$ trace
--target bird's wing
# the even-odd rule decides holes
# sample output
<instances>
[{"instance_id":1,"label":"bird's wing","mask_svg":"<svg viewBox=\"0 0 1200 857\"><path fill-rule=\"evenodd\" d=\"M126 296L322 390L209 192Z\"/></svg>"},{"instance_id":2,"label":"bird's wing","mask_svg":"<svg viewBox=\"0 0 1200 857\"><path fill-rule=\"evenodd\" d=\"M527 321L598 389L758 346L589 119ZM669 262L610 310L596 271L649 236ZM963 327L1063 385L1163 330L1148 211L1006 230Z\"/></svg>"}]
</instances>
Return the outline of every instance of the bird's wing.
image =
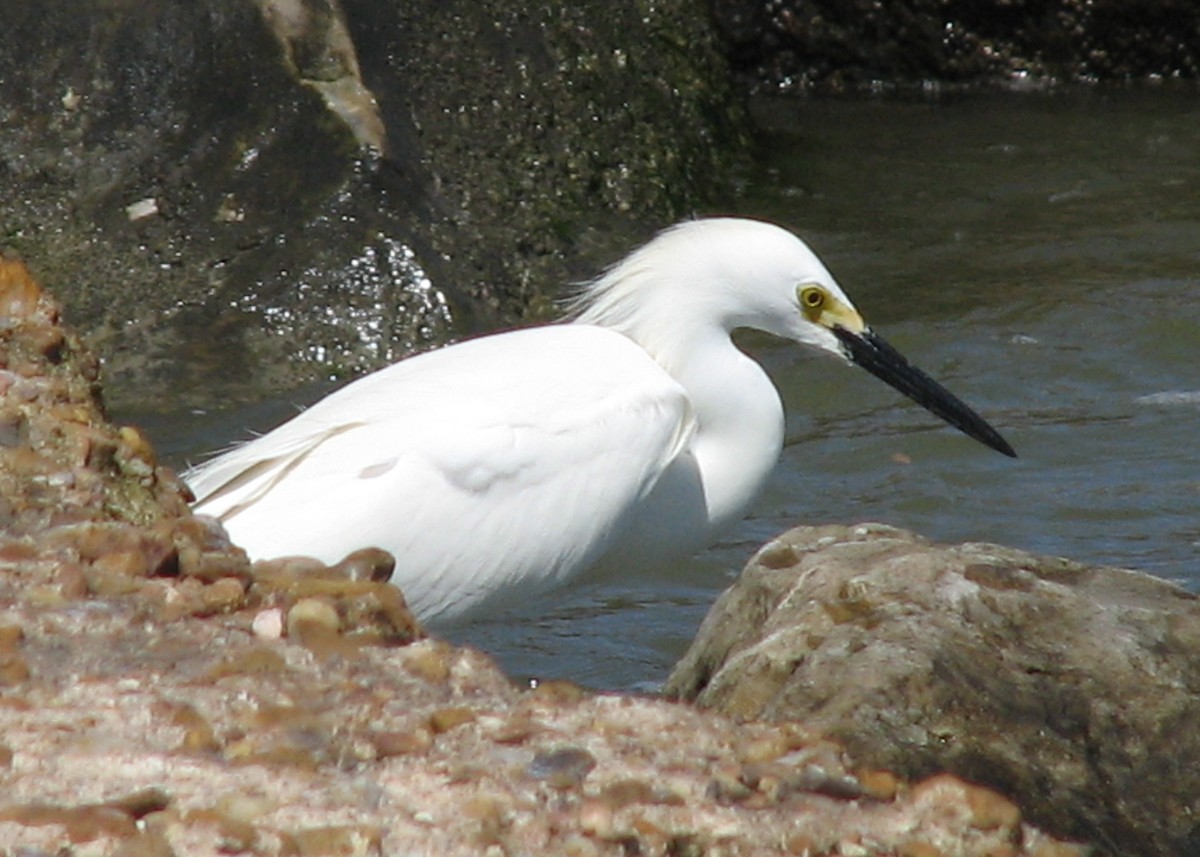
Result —
<instances>
[{"instance_id":1,"label":"bird's wing","mask_svg":"<svg viewBox=\"0 0 1200 857\"><path fill-rule=\"evenodd\" d=\"M396 579L420 614L459 613L504 588L534 591L536 583L561 579L587 567L604 552L642 499L688 443L694 428L685 392L639 348L620 335L579 324L529 330L477 340L403 362L346 387L278 429L231 451L186 476L198 498L197 511L221 517L238 543L256 557L302 553L333 561L355 548L376 544L397 555Z\"/></svg>"},{"instance_id":2,"label":"bird's wing","mask_svg":"<svg viewBox=\"0 0 1200 857\"><path fill-rule=\"evenodd\" d=\"M229 519L267 494L310 453L327 439L362 426L352 422L325 427L313 426L309 432L295 432L288 438L277 438L273 444L257 446L252 442L238 445L221 455L186 472L185 478L195 497L194 507L197 512L212 515L223 521Z\"/></svg>"}]
</instances>

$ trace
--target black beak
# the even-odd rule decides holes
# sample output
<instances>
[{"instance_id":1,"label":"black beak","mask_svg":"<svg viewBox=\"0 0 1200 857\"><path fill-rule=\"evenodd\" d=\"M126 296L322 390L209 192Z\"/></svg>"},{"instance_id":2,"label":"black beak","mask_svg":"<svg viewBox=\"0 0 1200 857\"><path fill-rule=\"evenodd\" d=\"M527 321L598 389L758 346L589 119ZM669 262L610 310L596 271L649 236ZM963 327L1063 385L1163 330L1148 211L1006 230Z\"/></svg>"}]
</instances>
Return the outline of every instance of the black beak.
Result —
<instances>
[{"instance_id":1,"label":"black beak","mask_svg":"<svg viewBox=\"0 0 1200 857\"><path fill-rule=\"evenodd\" d=\"M999 433L971 408L915 366L885 341L868 329L858 335L836 325L831 328L850 360L871 373L965 434L1007 456L1016 457L1014 449Z\"/></svg>"}]
</instances>

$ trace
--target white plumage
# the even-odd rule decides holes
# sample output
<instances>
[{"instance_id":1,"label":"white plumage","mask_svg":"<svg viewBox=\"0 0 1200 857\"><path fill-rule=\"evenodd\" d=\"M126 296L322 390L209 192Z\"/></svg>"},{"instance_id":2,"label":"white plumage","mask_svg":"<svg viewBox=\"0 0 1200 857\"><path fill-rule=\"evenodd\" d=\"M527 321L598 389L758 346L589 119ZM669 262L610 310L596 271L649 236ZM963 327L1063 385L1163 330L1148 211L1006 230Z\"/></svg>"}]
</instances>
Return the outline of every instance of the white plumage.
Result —
<instances>
[{"instance_id":1,"label":"white plumage","mask_svg":"<svg viewBox=\"0 0 1200 857\"><path fill-rule=\"evenodd\" d=\"M217 516L253 559L300 554L334 562L359 547L380 546L396 556L395 581L420 617L434 621L462 617L506 598L529 598L584 571L601 567L646 568L704 547L743 514L776 463L784 434L780 398L762 369L732 344L731 331L750 326L852 359L885 376L854 352L878 343L826 269L799 239L777 226L737 218L690 221L666 231L586 288L576 302L575 321L485 336L401 361L343 387L278 428L184 474L196 495L196 512ZM922 403L995 448L998 436L965 406L904 362L899 372L929 400Z\"/></svg>"}]
</instances>

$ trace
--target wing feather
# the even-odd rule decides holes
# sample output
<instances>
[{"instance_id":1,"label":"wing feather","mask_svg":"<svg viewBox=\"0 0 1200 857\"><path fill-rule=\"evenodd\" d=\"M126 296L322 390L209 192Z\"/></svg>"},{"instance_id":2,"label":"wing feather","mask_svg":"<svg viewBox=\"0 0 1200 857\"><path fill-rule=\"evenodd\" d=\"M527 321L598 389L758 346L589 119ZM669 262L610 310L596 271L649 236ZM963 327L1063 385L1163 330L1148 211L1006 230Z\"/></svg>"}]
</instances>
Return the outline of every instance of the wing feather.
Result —
<instances>
[{"instance_id":1,"label":"wing feather","mask_svg":"<svg viewBox=\"0 0 1200 857\"><path fill-rule=\"evenodd\" d=\"M686 447L695 428L685 392L645 352L619 334L580 324L532 329L483 338L407 360L346 386L273 432L241 446L186 475L198 498L197 511L217 516L254 558L305 553L332 562L359 547L374 545L390 550L398 559L394 579L420 614L427 618L460 614L508 591L522 597L588 568L609 548L657 482Z\"/></svg>"}]
</instances>

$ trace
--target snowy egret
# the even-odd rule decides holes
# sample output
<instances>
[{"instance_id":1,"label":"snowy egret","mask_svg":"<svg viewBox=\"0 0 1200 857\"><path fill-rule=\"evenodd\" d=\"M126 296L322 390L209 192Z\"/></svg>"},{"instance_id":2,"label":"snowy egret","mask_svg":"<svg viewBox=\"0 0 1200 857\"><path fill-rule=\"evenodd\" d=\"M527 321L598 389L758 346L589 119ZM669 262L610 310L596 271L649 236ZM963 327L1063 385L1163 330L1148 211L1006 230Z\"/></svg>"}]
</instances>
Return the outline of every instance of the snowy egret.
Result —
<instances>
[{"instance_id":1,"label":"snowy egret","mask_svg":"<svg viewBox=\"0 0 1200 857\"><path fill-rule=\"evenodd\" d=\"M663 232L581 290L568 322L489 335L403 360L337 390L275 430L235 448L185 474L196 496L196 512L217 516L253 559L306 554L331 563L365 545L386 548L397 558L394 578L419 616L432 621L457 618L508 597L527 598L592 568L647 568L705 547L743 514L768 477L781 452L785 422L780 397L762 368L733 344L730 333L752 327L855 362L970 436L1007 455L1016 455L1006 441L974 411L907 361L869 328L825 267L801 240L781 227L747 219L715 218L686 222Z\"/></svg>"}]
</instances>

